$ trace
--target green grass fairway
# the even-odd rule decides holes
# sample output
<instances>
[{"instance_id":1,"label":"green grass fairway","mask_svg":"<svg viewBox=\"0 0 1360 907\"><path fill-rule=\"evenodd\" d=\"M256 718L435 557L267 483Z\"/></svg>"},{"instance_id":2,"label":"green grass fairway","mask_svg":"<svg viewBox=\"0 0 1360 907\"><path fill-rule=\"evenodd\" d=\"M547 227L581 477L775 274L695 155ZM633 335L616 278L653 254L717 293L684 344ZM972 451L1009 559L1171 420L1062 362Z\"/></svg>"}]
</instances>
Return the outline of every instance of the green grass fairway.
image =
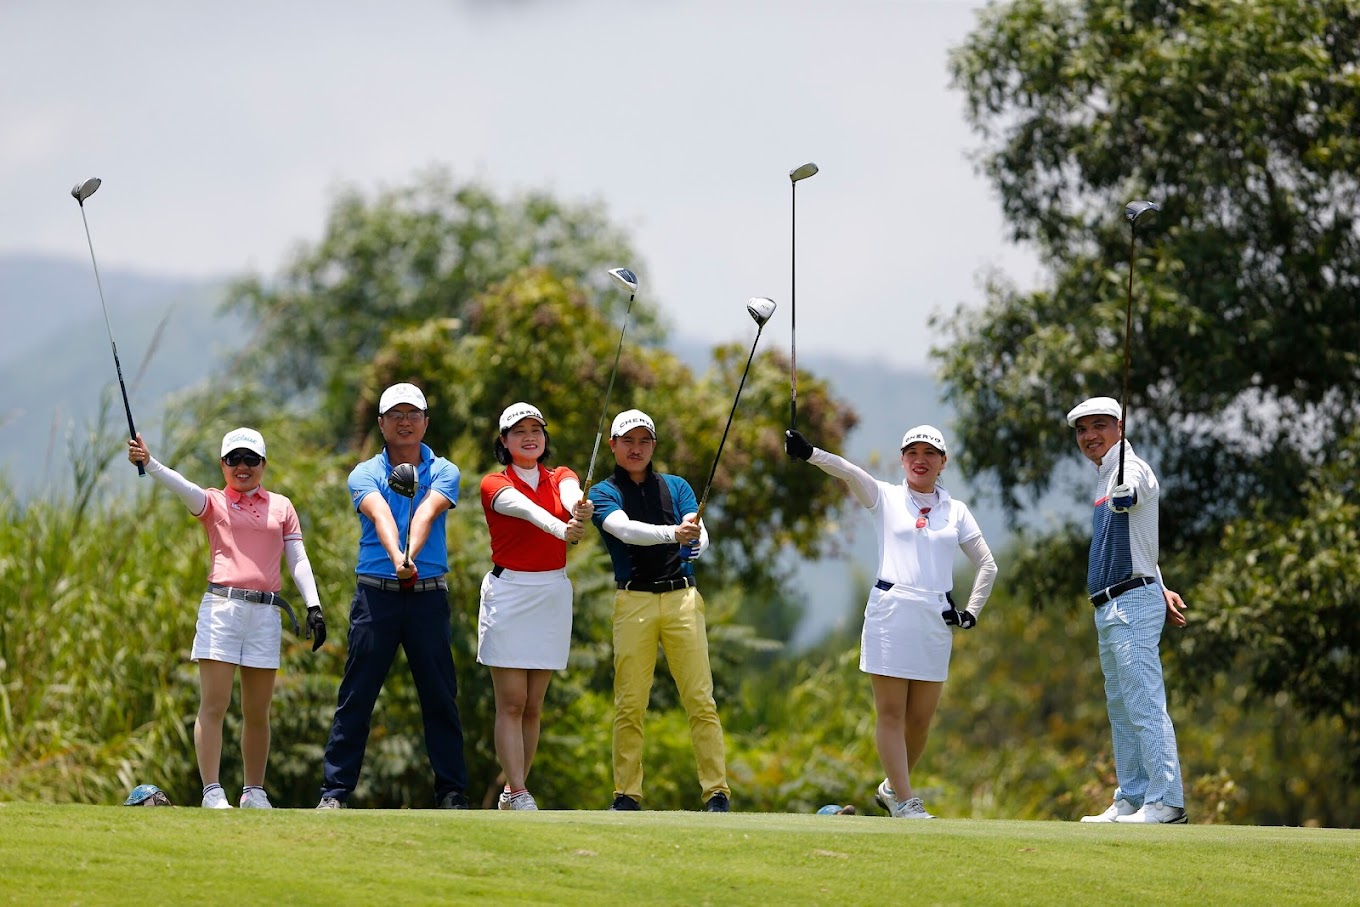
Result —
<instances>
[{"instance_id":1,"label":"green grass fairway","mask_svg":"<svg viewBox=\"0 0 1360 907\"><path fill-rule=\"evenodd\" d=\"M909 822L877 817L776 814L633 813L547 811L531 814L485 811L276 810L271 812L0 804L0 903L86 904L228 903L233 904L408 904L461 902L583 904L1041 904L1090 903L1332 905L1356 902L1360 870L1360 832L1347 830L1213 826L1137 827L1050 822L947 820Z\"/></svg>"}]
</instances>

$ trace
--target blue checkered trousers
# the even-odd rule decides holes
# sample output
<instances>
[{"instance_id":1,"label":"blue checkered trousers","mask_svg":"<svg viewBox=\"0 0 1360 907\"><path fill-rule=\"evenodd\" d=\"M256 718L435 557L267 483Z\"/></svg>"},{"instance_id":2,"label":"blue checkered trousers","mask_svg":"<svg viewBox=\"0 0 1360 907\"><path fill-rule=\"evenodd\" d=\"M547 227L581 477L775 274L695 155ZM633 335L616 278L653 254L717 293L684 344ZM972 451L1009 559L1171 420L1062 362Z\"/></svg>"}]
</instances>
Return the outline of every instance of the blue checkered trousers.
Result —
<instances>
[{"instance_id":1,"label":"blue checkered trousers","mask_svg":"<svg viewBox=\"0 0 1360 907\"><path fill-rule=\"evenodd\" d=\"M1130 589L1093 608L1111 730L1118 789L1113 796L1137 806L1158 801L1169 807L1184 807L1184 792L1174 728L1167 709L1159 645L1166 618L1166 606L1157 565L1160 486L1150 466L1125 442L1125 482L1136 489L1136 504L1129 512L1113 513L1106 505L1117 478L1118 449L1106 453L1098 470L1093 513L1093 534L1088 566L1088 593L1094 596L1115 584L1141 577L1151 584Z\"/></svg>"}]
</instances>

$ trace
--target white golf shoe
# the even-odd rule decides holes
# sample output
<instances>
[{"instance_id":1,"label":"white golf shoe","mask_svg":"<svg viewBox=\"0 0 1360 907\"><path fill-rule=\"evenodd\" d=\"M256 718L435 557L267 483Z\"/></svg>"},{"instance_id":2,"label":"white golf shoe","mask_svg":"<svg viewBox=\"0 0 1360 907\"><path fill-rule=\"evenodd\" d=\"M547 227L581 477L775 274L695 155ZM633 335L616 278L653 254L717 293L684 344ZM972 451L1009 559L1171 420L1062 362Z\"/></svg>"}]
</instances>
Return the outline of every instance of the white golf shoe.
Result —
<instances>
[{"instance_id":1,"label":"white golf shoe","mask_svg":"<svg viewBox=\"0 0 1360 907\"><path fill-rule=\"evenodd\" d=\"M926 811L920 798L913 797L899 804L892 814L894 818L911 819L932 819L936 817Z\"/></svg>"},{"instance_id":2,"label":"white golf shoe","mask_svg":"<svg viewBox=\"0 0 1360 907\"><path fill-rule=\"evenodd\" d=\"M244 789L240 799L240 808L249 808L272 809L272 805L269 800L266 791L260 787L249 787Z\"/></svg>"},{"instance_id":3,"label":"white golf shoe","mask_svg":"<svg viewBox=\"0 0 1360 907\"><path fill-rule=\"evenodd\" d=\"M219 809L231 809L232 807L228 801L224 791L220 785L214 785L204 790L202 804L202 808Z\"/></svg>"},{"instance_id":4,"label":"white golf shoe","mask_svg":"<svg viewBox=\"0 0 1360 907\"><path fill-rule=\"evenodd\" d=\"M901 804L897 798L895 792L888 779L885 778L878 787L875 794L875 799L879 806L891 814L896 814L897 809Z\"/></svg>"},{"instance_id":5,"label":"white golf shoe","mask_svg":"<svg viewBox=\"0 0 1360 907\"><path fill-rule=\"evenodd\" d=\"M1114 821L1123 824L1188 824L1188 818L1184 809L1180 807L1167 806L1160 801L1146 803L1140 808L1131 814L1118 816Z\"/></svg>"},{"instance_id":6,"label":"white golf shoe","mask_svg":"<svg viewBox=\"0 0 1360 907\"><path fill-rule=\"evenodd\" d=\"M524 790L509 797L509 804L507 808L511 810L517 810L538 811L538 807L534 798L527 790Z\"/></svg>"},{"instance_id":7,"label":"white golf shoe","mask_svg":"<svg viewBox=\"0 0 1360 907\"><path fill-rule=\"evenodd\" d=\"M1121 798L1116 800L1101 814L1085 816L1079 820L1083 823L1113 823L1119 820L1119 817L1132 815L1139 809L1125 799Z\"/></svg>"},{"instance_id":8,"label":"white golf shoe","mask_svg":"<svg viewBox=\"0 0 1360 907\"><path fill-rule=\"evenodd\" d=\"M499 795L497 807L500 810L507 810L511 809L510 801L511 799L510 793L508 788L505 788Z\"/></svg>"}]
</instances>

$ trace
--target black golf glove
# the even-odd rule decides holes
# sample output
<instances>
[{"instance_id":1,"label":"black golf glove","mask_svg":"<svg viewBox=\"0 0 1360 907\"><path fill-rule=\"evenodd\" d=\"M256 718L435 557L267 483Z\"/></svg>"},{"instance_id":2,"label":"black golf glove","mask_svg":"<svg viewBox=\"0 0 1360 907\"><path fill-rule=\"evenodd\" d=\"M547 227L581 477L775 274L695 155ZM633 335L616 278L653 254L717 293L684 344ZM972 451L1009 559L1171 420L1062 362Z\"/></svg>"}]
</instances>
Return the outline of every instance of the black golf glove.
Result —
<instances>
[{"instance_id":1,"label":"black golf glove","mask_svg":"<svg viewBox=\"0 0 1360 907\"><path fill-rule=\"evenodd\" d=\"M309 606L307 610L305 639L313 639L312 652L317 651L325 641L327 634L326 624L320 606Z\"/></svg>"},{"instance_id":2,"label":"black golf glove","mask_svg":"<svg viewBox=\"0 0 1360 907\"><path fill-rule=\"evenodd\" d=\"M947 625L956 626L963 630L972 629L976 624L976 616L967 610L961 610L951 607L941 612L943 620Z\"/></svg>"},{"instance_id":3,"label":"black golf glove","mask_svg":"<svg viewBox=\"0 0 1360 907\"><path fill-rule=\"evenodd\" d=\"M790 429L785 432L786 439L785 444L786 453L789 457L808 461L814 450L814 446L797 430Z\"/></svg>"}]
</instances>

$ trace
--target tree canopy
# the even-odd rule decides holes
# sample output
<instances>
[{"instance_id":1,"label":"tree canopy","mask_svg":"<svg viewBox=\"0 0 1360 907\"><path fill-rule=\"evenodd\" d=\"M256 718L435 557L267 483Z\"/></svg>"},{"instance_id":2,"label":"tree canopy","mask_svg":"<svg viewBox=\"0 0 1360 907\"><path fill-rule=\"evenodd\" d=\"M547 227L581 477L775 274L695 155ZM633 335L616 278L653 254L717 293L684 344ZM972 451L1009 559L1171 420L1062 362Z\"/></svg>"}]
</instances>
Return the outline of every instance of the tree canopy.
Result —
<instances>
[{"instance_id":1,"label":"tree canopy","mask_svg":"<svg viewBox=\"0 0 1360 907\"><path fill-rule=\"evenodd\" d=\"M993 277L983 309L958 311L937 321L948 341L936 350L969 472L993 475L1013 515L1051 484L1057 466L1075 454L1062 414L1084 396L1120 395L1130 235L1121 213L1126 201L1143 197L1161 203L1160 221L1137 236L1128 422L1129 439L1156 465L1163 485L1162 553L1168 579L1206 612L1184 643L1185 653L1254 651L1254 678L1262 691L1290 690L1313 715L1340 715L1344 691L1360 688L1360 660L1354 644L1358 570L1349 546L1357 486L1336 478L1353 468L1360 389L1360 5L1352 0L1085 0L1015 0L989 6L951 63L955 83L966 93L968 116L984 142L980 166L996 188L1015 239L1034 244L1051 278L1046 285L1026 291ZM1080 534L1068 531L1030 546L1018 572L1041 590L1058 550L1083 544ZM1292 632L1255 632L1251 617L1271 612L1270 627L1308 626L1311 650ZM1185 659L1208 672L1223 661Z\"/></svg>"}]
</instances>

